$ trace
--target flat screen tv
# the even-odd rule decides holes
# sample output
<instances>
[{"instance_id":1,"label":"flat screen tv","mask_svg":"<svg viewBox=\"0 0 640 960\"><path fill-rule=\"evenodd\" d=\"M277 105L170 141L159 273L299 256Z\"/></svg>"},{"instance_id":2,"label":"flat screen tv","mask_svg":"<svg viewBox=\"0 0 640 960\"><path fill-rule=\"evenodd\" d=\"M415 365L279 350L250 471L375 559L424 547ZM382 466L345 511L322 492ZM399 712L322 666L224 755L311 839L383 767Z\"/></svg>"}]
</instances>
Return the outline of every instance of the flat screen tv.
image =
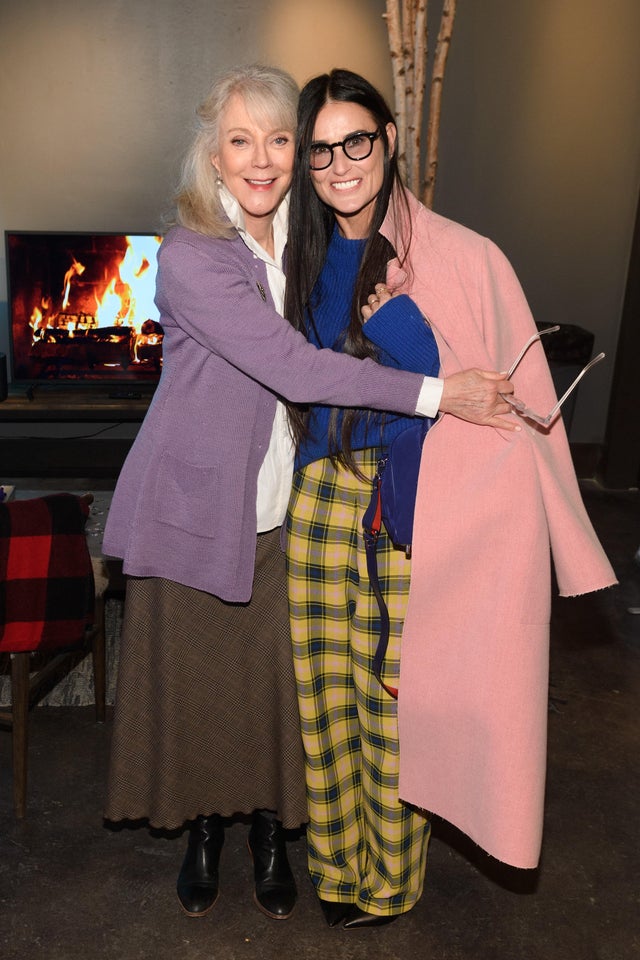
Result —
<instances>
[{"instance_id":1,"label":"flat screen tv","mask_svg":"<svg viewBox=\"0 0 640 960\"><path fill-rule=\"evenodd\" d=\"M162 365L162 331L154 301L158 249L161 237L151 234L5 231L6 249L11 387L47 384L94 386L125 385L132 389L147 387L152 391L159 378Z\"/></svg>"}]
</instances>

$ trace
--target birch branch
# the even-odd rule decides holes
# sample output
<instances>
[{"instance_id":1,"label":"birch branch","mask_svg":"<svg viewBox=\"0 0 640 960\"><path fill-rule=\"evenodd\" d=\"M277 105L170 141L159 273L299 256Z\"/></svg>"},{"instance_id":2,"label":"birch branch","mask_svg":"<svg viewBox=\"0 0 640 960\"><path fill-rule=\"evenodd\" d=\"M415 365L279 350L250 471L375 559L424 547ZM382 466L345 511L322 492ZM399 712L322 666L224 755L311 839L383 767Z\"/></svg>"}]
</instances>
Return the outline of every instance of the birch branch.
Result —
<instances>
[{"instance_id":1,"label":"birch branch","mask_svg":"<svg viewBox=\"0 0 640 960\"><path fill-rule=\"evenodd\" d=\"M398 162L402 176L406 175L407 154L406 147L406 129L407 123L404 73L405 69L403 51L401 19L399 0L386 0L386 11L383 17L386 21L393 80L395 107L394 111L398 133Z\"/></svg>"},{"instance_id":2,"label":"birch branch","mask_svg":"<svg viewBox=\"0 0 640 960\"><path fill-rule=\"evenodd\" d=\"M411 187L413 172L413 145L415 133L414 95L415 52L413 40L413 27L417 0L402 0L402 48L404 68L404 93L406 125L404 148L406 156L406 181Z\"/></svg>"},{"instance_id":3,"label":"birch branch","mask_svg":"<svg viewBox=\"0 0 640 960\"><path fill-rule=\"evenodd\" d=\"M428 27L427 22L428 0L418 0L414 5L412 31L412 44L414 51L413 97L411 105L412 115L407 147L407 151L410 162L408 166L408 185L418 196L420 189L421 150L425 88L426 84L426 68L428 48Z\"/></svg>"},{"instance_id":4,"label":"birch branch","mask_svg":"<svg viewBox=\"0 0 640 960\"><path fill-rule=\"evenodd\" d=\"M432 208L434 197L438 163L439 132L443 83L455 17L457 0L444 0L431 77L429 115L427 134L427 146L425 170L425 176L421 199L427 208Z\"/></svg>"}]
</instances>

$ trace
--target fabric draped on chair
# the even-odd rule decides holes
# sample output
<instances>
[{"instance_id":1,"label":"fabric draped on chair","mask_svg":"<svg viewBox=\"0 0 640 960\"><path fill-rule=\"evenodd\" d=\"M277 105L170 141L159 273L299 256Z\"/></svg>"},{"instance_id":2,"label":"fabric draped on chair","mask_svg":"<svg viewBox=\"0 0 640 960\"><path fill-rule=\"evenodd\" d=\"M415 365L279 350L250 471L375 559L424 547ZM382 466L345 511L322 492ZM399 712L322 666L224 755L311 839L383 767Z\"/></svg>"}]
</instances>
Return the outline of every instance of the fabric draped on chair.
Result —
<instances>
[{"instance_id":1,"label":"fabric draped on chair","mask_svg":"<svg viewBox=\"0 0 640 960\"><path fill-rule=\"evenodd\" d=\"M50 650L72 645L82 639L87 626L93 622L95 590L92 564L84 530L89 511L89 504L76 495L62 493L24 501L16 500L0 505L0 651L16 652L21 651Z\"/></svg>"},{"instance_id":2,"label":"fabric draped on chair","mask_svg":"<svg viewBox=\"0 0 640 960\"><path fill-rule=\"evenodd\" d=\"M59 494L0 503L0 656L10 657L11 666L11 708L0 710L0 723L12 730L14 807L17 818L25 817L26 801L29 709L41 696L43 690L59 677L61 666L72 663L77 651L91 643L93 658L96 719L103 722L105 715L105 680L104 585L100 576L97 593L93 564L86 541L85 527L94 495Z\"/></svg>"}]
</instances>

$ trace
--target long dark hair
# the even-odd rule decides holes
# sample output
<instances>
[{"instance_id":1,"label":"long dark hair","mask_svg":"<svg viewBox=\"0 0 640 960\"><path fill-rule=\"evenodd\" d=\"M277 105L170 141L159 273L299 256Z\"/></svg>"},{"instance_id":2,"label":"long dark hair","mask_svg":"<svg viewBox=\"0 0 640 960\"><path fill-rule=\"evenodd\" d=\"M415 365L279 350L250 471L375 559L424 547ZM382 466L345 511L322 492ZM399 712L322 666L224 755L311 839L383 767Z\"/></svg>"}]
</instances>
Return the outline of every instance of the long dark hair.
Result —
<instances>
[{"instance_id":1,"label":"long dark hair","mask_svg":"<svg viewBox=\"0 0 640 960\"><path fill-rule=\"evenodd\" d=\"M318 76L308 82L301 91L298 108L296 159L291 191L287 253L287 279L285 305L285 316L294 327L308 335L308 326L313 323L312 291L322 269L335 222L334 211L319 198L313 186L309 168L309 155L318 114L328 102L351 102L360 105L370 113L379 132L384 151L384 168L383 183L375 202L370 233L365 248L351 305L349 325L343 334L344 352L356 357L377 359L376 348L362 333L361 307L378 282L385 282L387 262L397 254L390 243L379 233L390 203L399 200L408 208L395 153L391 154L386 127L395 120L384 98L364 77L344 69L334 69L331 73ZM357 473L351 446L353 426L364 415L362 410L341 408L343 415L338 437L339 411L333 408L329 426L330 454L334 462L344 465ZM289 405L289 417L295 440L299 443L309 435L308 412L305 408ZM409 239L404 240L402 258L408 249ZM408 214L403 220L409 224Z\"/></svg>"}]
</instances>

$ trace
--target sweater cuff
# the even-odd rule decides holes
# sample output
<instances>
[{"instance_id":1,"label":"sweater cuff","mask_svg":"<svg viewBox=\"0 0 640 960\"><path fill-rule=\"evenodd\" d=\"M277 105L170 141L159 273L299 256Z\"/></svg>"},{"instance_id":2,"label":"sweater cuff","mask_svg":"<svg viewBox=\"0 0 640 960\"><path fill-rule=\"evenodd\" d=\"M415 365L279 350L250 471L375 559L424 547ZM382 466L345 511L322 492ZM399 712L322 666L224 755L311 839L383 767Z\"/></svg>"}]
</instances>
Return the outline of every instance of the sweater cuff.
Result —
<instances>
[{"instance_id":1,"label":"sweater cuff","mask_svg":"<svg viewBox=\"0 0 640 960\"><path fill-rule=\"evenodd\" d=\"M383 349L402 369L418 372L431 376L437 376L440 364L437 345L433 334L422 313L410 296L402 294L392 298L375 312L363 325L363 333L372 342Z\"/></svg>"}]
</instances>

